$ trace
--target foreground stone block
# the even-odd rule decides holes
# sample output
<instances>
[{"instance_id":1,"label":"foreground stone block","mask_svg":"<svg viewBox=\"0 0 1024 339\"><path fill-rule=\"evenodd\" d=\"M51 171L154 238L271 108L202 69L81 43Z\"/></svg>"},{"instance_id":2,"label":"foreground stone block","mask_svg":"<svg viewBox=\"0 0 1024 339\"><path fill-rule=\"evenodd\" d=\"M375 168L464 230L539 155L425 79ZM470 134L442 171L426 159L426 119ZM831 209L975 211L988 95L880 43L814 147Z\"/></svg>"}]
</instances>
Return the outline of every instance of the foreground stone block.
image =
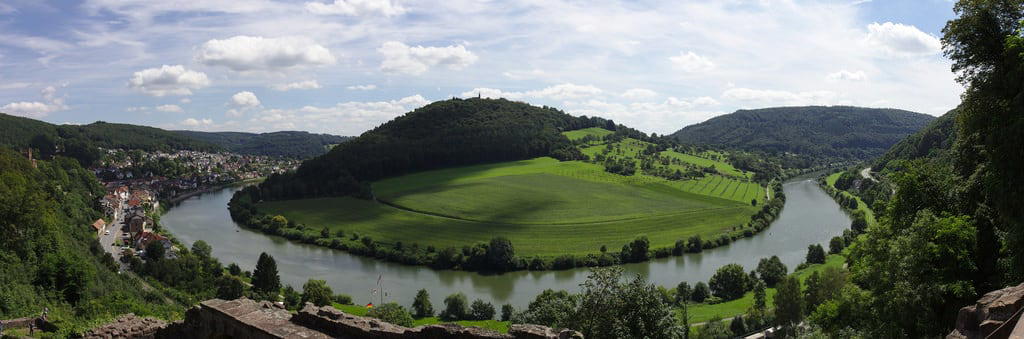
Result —
<instances>
[{"instance_id":1,"label":"foreground stone block","mask_svg":"<svg viewBox=\"0 0 1024 339\"><path fill-rule=\"evenodd\" d=\"M1024 338L1024 322L1019 321L1024 305L1024 284L1008 287L987 293L980 298L976 304L963 307L959 311L956 322L956 328L945 338L950 339L964 339L987 338L997 339L1012 338ZM1020 332L1014 328L1021 328Z\"/></svg>"}]
</instances>

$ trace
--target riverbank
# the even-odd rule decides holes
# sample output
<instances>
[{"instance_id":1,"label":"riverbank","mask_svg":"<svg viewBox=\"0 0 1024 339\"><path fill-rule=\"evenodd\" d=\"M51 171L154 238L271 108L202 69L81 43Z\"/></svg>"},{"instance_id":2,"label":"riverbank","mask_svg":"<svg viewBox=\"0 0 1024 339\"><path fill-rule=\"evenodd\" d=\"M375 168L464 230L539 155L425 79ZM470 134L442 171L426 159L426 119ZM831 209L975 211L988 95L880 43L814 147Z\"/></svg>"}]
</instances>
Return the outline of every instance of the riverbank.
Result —
<instances>
[{"instance_id":1,"label":"riverbank","mask_svg":"<svg viewBox=\"0 0 1024 339\"><path fill-rule=\"evenodd\" d=\"M252 183L260 182L266 179L266 177L257 177L223 184L207 188L178 195L166 201L167 204L176 204L186 199L203 194L221 190L230 187Z\"/></svg>"}]
</instances>

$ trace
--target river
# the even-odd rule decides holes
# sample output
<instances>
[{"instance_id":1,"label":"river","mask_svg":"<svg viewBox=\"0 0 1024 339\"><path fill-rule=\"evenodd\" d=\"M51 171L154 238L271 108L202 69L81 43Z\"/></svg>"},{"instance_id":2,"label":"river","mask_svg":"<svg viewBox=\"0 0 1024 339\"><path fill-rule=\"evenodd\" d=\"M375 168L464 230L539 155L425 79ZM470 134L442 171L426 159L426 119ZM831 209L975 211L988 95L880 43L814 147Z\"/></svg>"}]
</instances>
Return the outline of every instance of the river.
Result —
<instances>
[{"instance_id":1,"label":"river","mask_svg":"<svg viewBox=\"0 0 1024 339\"><path fill-rule=\"evenodd\" d=\"M544 289L563 289L576 292L588 273L586 268L561 271L530 272L526 271L489 275L460 271L439 271L420 266L409 266L375 260L321 247L293 242L240 227L231 220L226 205L238 187L231 187L185 199L161 217L161 224L189 247L196 240L204 240L213 247L213 254L226 265L233 262L247 270L252 270L261 252L266 252L275 258L282 281L301 291L302 284L309 278L326 280L335 292L351 295L358 305L379 299L370 294L380 276L387 295L384 302L394 301L409 307L418 289L427 288L436 310L447 295L461 291L471 300L480 298L498 305L510 303L518 308L524 307ZM684 280L694 283L708 280L719 267L731 263L741 264L748 271L754 269L760 258L778 255L790 270L802 262L810 244L826 245L832 237L840 234L850 225L850 220L834 201L812 180L796 179L782 185L788 201L775 222L763 232L728 245L699 253L653 260L649 262L623 265L626 272L644 275L653 283L670 288Z\"/></svg>"}]
</instances>

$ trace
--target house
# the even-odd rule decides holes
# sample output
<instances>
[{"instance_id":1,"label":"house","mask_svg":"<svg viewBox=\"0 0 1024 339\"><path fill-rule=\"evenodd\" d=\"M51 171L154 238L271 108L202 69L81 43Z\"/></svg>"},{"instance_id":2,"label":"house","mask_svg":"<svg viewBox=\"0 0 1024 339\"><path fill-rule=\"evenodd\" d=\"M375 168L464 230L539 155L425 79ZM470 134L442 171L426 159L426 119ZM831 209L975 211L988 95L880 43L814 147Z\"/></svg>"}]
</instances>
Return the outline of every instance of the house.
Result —
<instances>
[{"instance_id":1,"label":"house","mask_svg":"<svg viewBox=\"0 0 1024 339\"><path fill-rule=\"evenodd\" d=\"M112 218L112 220L119 220L121 216L121 200L116 196L112 194L108 194L101 200L101 204L104 210L104 213Z\"/></svg>"},{"instance_id":2,"label":"house","mask_svg":"<svg viewBox=\"0 0 1024 339\"><path fill-rule=\"evenodd\" d=\"M102 235L103 233L106 229L106 222L101 218L102 219L98 219L91 225L93 229L97 232L97 235Z\"/></svg>"},{"instance_id":3,"label":"house","mask_svg":"<svg viewBox=\"0 0 1024 339\"><path fill-rule=\"evenodd\" d=\"M156 233L146 231L142 233L134 243L134 248L140 251L145 250L147 246L154 242L159 242L163 244L164 248L168 254L171 252L173 244L168 238Z\"/></svg>"},{"instance_id":4,"label":"house","mask_svg":"<svg viewBox=\"0 0 1024 339\"><path fill-rule=\"evenodd\" d=\"M137 241L140 235L149 231L149 227L153 222L151 218L150 218L141 211L136 210L129 215L127 221L129 234L133 241Z\"/></svg>"}]
</instances>

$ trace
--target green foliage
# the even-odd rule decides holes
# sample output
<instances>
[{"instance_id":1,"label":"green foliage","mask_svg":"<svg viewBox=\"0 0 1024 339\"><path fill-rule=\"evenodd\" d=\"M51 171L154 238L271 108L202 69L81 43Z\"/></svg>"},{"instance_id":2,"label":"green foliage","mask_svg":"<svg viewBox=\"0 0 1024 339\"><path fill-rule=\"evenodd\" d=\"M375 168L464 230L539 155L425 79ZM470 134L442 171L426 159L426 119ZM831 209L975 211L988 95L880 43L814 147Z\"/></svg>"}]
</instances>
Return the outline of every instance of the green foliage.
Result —
<instances>
[{"instance_id":1,"label":"green foliage","mask_svg":"<svg viewBox=\"0 0 1024 339\"><path fill-rule=\"evenodd\" d=\"M510 304L504 304L501 308L501 321L510 321L515 313L514 307Z\"/></svg>"},{"instance_id":2,"label":"green foliage","mask_svg":"<svg viewBox=\"0 0 1024 339\"><path fill-rule=\"evenodd\" d=\"M678 304L684 303L691 299L693 292L693 290L687 281L681 281L677 286L675 290L676 292L675 302Z\"/></svg>"},{"instance_id":3,"label":"green foliage","mask_svg":"<svg viewBox=\"0 0 1024 339\"><path fill-rule=\"evenodd\" d=\"M724 300L732 300L740 298L747 291L750 286L748 281L749 279L742 266L735 264L728 264L719 268L711 278L708 285L714 296L718 297Z\"/></svg>"},{"instance_id":4,"label":"green foliage","mask_svg":"<svg viewBox=\"0 0 1024 339\"><path fill-rule=\"evenodd\" d=\"M487 260L488 264L487 268L501 272L507 271L515 268L515 251L512 244L507 238L501 237L492 238L487 249Z\"/></svg>"},{"instance_id":5,"label":"green foliage","mask_svg":"<svg viewBox=\"0 0 1024 339\"><path fill-rule=\"evenodd\" d=\"M883 155L877 159L872 167L876 172L887 168L894 169L897 165L890 167L890 164L898 160L912 160L924 158L936 159L942 162L951 162L951 150L957 139L957 110L951 110L931 122L924 128L905 138L893 146Z\"/></svg>"},{"instance_id":6,"label":"green foliage","mask_svg":"<svg viewBox=\"0 0 1024 339\"><path fill-rule=\"evenodd\" d=\"M514 314L512 321L514 323L541 324L540 325L565 327L572 321L578 302L578 297L565 291L555 291L550 289L546 289L540 294L536 296L534 300L530 302L526 310L519 313Z\"/></svg>"},{"instance_id":7,"label":"green foliage","mask_svg":"<svg viewBox=\"0 0 1024 339\"><path fill-rule=\"evenodd\" d=\"M790 275L783 279L777 288L777 292L774 299L774 312L776 324L782 327L782 333L792 333L794 327L802 321L804 314L804 308L800 282L795 276Z\"/></svg>"},{"instance_id":8,"label":"green foliage","mask_svg":"<svg viewBox=\"0 0 1024 339\"><path fill-rule=\"evenodd\" d=\"M441 312L440 317L441 319L449 321L469 319L469 303L465 295L461 293L457 293L448 296L444 299L445 307L444 311Z\"/></svg>"},{"instance_id":9,"label":"green foliage","mask_svg":"<svg viewBox=\"0 0 1024 339\"><path fill-rule=\"evenodd\" d=\"M244 295L245 289L244 282L236 276L230 275L223 275L217 279L216 282L217 292L216 297L218 298L227 300L240 298Z\"/></svg>"},{"instance_id":10,"label":"green foliage","mask_svg":"<svg viewBox=\"0 0 1024 339\"><path fill-rule=\"evenodd\" d=\"M649 257L648 251L650 242L646 236L642 236L636 238L631 242L623 246L621 253L622 258L620 259L624 262L639 262L646 261Z\"/></svg>"},{"instance_id":11,"label":"green foliage","mask_svg":"<svg viewBox=\"0 0 1024 339\"><path fill-rule=\"evenodd\" d=\"M324 306L332 304L333 294L332 289L327 284L325 280L310 279L303 285L302 302L305 303L312 303L317 306Z\"/></svg>"},{"instance_id":12,"label":"green foliage","mask_svg":"<svg viewBox=\"0 0 1024 339\"><path fill-rule=\"evenodd\" d=\"M707 284L703 282L699 282L695 284L691 297L691 300L698 303L703 302L711 295L710 289L709 289Z\"/></svg>"},{"instance_id":13,"label":"green foliage","mask_svg":"<svg viewBox=\"0 0 1024 339\"><path fill-rule=\"evenodd\" d=\"M823 246L819 244L812 244L808 246L808 251L805 260L808 264L822 264L825 262L826 256Z\"/></svg>"},{"instance_id":14,"label":"green foliage","mask_svg":"<svg viewBox=\"0 0 1024 339\"><path fill-rule=\"evenodd\" d=\"M281 293L283 297L283 302L286 308L290 310L296 310L302 307L303 296L290 285L286 285L283 289ZM275 293L274 300L278 299L277 298ZM263 298L267 298L265 293Z\"/></svg>"},{"instance_id":15,"label":"green foliage","mask_svg":"<svg viewBox=\"0 0 1024 339\"><path fill-rule=\"evenodd\" d=\"M301 159L311 158L326 153L329 147L349 140L351 137L338 136L326 134L315 134L302 131L286 131L266 133L222 132L174 131L176 133L190 138L219 146L232 153L252 155L260 155Z\"/></svg>"},{"instance_id":16,"label":"green foliage","mask_svg":"<svg viewBox=\"0 0 1024 339\"><path fill-rule=\"evenodd\" d=\"M263 251L258 259L257 264L253 273L252 281L253 289L258 299L277 301L277 294L281 287L280 278L278 274L276 263L273 257Z\"/></svg>"},{"instance_id":17,"label":"green foliage","mask_svg":"<svg viewBox=\"0 0 1024 339\"><path fill-rule=\"evenodd\" d=\"M496 311L493 304L480 299L477 299L472 302L470 309L470 313L469 316L470 320L490 320L494 318Z\"/></svg>"},{"instance_id":18,"label":"green foliage","mask_svg":"<svg viewBox=\"0 0 1024 339\"><path fill-rule=\"evenodd\" d=\"M829 245L829 249L828 254L838 254L842 252L846 245L844 238L841 236L836 236L830 239Z\"/></svg>"},{"instance_id":19,"label":"green foliage","mask_svg":"<svg viewBox=\"0 0 1024 339\"><path fill-rule=\"evenodd\" d=\"M212 247L203 240L198 240L193 243L191 250L191 253L195 255L201 259L212 259Z\"/></svg>"},{"instance_id":20,"label":"green foliage","mask_svg":"<svg viewBox=\"0 0 1024 339\"><path fill-rule=\"evenodd\" d=\"M777 282L778 282L788 274L788 269L778 256L773 256L769 258L762 258L759 262L756 271L761 279L770 287L774 287Z\"/></svg>"},{"instance_id":21,"label":"green foliage","mask_svg":"<svg viewBox=\"0 0 1024 339\"><path fill-rule=\"evenodd\" d=\"M744 316L737 316L733 317L730 323L730 329L734 336L742 336L747 333L748 330L745 325Z\"/></svg>"},{"instance_id":22,"label":"green foliage","mask_svg":"<svg viewBox=\"0 0 1024 339\"><path fill-rule=\"evenodd\" d=\"M906 136L922 128L934 118L928 115L893 109L876 109L840 106L811 106L807 107L786 107L749 110L740 110L734 113L716 117L699 124L688 126L670 135L681 142L691 144L717 145L726 147L777 153L789 152L803 157L807 163L792 167L809 167L813 164L824 164L837 160L862 160L877 156Z\"/></svg>"},{"instance_id":23,"label":"green foliage","mask_svg":"<svg viewBox=\"0 0 1024 339\"><path fill-rule=\"evenodd\" d=\"M424 289L422 289L417 292L416 296L412 305L416 318L432 317L434 315L434 311L431 303L429 293Z\"/></svg>"},{"instance_id":24,"label":"green foliage","mask_svg":"<svg viewBox=\"0 0 1024 339\"><path fill-rule=\"evenodd\" d=\"M377 306L376 306L369 310L366 316L377 318L390 323L406 327L412 327L414 322L412 316L405 308L398 304L393 302L392 302Z\"/></svg>"}]
</instances>

